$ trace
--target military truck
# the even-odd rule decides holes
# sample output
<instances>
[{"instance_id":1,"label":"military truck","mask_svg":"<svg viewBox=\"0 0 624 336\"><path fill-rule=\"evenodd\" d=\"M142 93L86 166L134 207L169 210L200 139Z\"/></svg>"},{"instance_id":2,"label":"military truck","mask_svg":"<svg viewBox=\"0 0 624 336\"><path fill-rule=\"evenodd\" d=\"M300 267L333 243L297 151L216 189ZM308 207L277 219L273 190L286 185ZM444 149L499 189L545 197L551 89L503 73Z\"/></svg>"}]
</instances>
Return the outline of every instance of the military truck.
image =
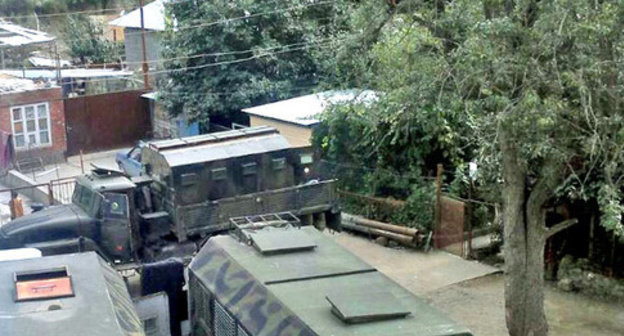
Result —
<instances>
[{"instance_id":1,"label":"military truck","mask_svg":"<svg viewBox=\"0 0 624 336\"><path fill-rule=\"evenodd\" d=\"M7 261L0 262L0 322L1 334L7 336L74 335L107 336L145 336L143 325L136 312L124 282L117 272L93 252Z\"/></svg>"},{"instance_id":2,"label":"military truck","mask_svg":"<svg viewBox=\"0 0 624 336\"><path fill-rule=\"evenodd\" d=\"M283 136L271 127L257 127L180 139L153 142L143 149L142 156L145 174L133 177L112 169L97 167L88 175L77 178L71 205L54 206L17 219L0 227L0 249L26 247L36 247L46 255L84 251L96 251L113 263L130 265L142 261L154 261L173 256L190 256L208 236L230 228L230 217L276 212L290 211L307 219L307 223L334 226L340 220L334 180L321 180L315 175L310 154L293 149Z\"/></svg>"},{"instance_id":3,"label":"military truck","mask_svg":"<svg viewBox=\"0 0 624 336\"><path fill-rule=\"evenodd\" d=\"M341 247L325 234L308 226L299 226L294 215L280 215L261 218L252 216L232 219L236 227L230 235L214 236L208 240L189 266L189 311L191 335L196 336L332 335L385 336L411 335L418 336L471 336L471 332L453 321L351 253Z\"/></svg>"}]
</instances>

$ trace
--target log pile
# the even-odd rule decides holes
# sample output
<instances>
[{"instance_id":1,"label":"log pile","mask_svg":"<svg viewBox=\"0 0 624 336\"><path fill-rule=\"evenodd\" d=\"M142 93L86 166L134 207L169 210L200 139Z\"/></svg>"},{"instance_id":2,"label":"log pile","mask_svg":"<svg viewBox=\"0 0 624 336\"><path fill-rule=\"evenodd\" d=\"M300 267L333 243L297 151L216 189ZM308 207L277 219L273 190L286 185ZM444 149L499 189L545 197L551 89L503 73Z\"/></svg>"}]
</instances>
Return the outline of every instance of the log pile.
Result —
<instances>
[{"instance_id":1,"label":"log pile","mask_svg":"<svg viewBox=\"0 0 624 336\"><path fill-rule=\"evenodd\" d=\"M342 214L341 227L344 229L361 233L376 237L383 237L389 240L395 241L405 246L414 247L418 246L424 239L424 233L417 229L396 225L390 224L368 219L344 213Z\"/></svg>"}]
</instances>

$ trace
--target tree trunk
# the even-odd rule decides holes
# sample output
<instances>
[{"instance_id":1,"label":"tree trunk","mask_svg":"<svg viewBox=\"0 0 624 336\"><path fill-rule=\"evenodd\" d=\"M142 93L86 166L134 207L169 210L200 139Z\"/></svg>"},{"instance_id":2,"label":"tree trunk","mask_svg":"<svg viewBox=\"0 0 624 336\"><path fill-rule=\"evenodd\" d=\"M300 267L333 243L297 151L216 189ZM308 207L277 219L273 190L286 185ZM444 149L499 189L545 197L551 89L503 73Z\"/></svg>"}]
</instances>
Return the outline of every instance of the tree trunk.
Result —
<instances>
[{"instance_id":1,"label":"tree trunk","mask_svg":"<svg viewBox=\"0 0 624 336\"><path fill-rule=\"evenodd\" d=\"M503 154L503 174L504 180L503 195L505 259L505 301L507 328L511 336L544 336L548 334L548 328L543 305L544 291L543 293L544 253L545 236L544 223L545 215L541 208L544 197L534 193L542 193L542 188L534 190L529 194L527 190L527 170L526 165L518 159L518 149L513 142L506 138L503 130L501 134L501 147Z\"/></svg>"}]
</instances>

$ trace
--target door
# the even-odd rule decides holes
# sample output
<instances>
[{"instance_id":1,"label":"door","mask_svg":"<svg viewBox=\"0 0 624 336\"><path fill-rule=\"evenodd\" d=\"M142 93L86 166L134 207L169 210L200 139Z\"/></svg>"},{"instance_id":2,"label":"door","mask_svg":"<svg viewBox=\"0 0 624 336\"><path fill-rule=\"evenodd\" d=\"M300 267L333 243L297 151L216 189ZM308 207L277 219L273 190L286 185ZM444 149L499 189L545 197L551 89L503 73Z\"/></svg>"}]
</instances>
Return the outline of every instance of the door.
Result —
<instances>
[{"instance_id":1,"label":"door","mask_svg":"<svg viewBox=\"0 0 624 336\"><path fill-rule=\"evenodd\" d=\"M102 211L101 235L102 241L101 246L105 253L115 262L122 262L131 261L133 254L131 240L131 232L129 210L129 202L127 194L115 193L105 193Z\"/></svg>"}]
</instances>

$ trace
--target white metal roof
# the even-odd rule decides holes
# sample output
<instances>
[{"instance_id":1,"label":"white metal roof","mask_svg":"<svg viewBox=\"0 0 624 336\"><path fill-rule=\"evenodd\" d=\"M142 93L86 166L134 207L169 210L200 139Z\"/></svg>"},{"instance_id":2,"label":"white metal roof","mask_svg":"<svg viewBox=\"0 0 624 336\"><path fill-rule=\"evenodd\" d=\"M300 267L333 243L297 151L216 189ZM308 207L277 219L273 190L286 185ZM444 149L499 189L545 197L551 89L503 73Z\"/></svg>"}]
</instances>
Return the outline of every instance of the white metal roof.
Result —
<instances>
[{"instance_id":1,"label":"white metal roof","mask_svg":"<svg viewBox=\"0 0 624 336\"><path fill-rule=\"evenodd\" d=\"M166 26L165 22L164 3L168 0L156 0L143 6L144 18L144 28L147 30L164 31ZM109 25L130 28L141 28L140 12L140 8L137 9L109 22Z\"/></svg>"},{"instance_id":2,"label":"white metal roof","mask_svg":"<svg viewBox=\"0 0 624 336\"><path fill-rule=\"evenodd\" d=\"M319 123L318 117L329 105L353 102L370 102L376 100L377 95L374 91L366 90L333 90L319 93L302 96L277 102L244 109L242 111L249 114L271 119L297 124L303 126L312 126Z\"/></svg>"},{"instance_id":3,"label":"white metal roof","mask_svg":"<svg viewBox=\"0 0 624 336\"><path fill-rule=\"evenodd\" d=\"M57 60L55 59L41 57L33 56L28 58L28 60L33 66L38 67L42 67L55 68L57 65ZM61 67L70 67L71 65L70 61L64 60L59 60L59 63Z\"/></svg>"},{"instance_id":4,"label":"white metal roof","mask_svg":"<svg viewBox=\"0 0 624 336\"><path fill-rule=\"evenodd\" d=\"M61 78L96 78L119 77L127 77L133 74L131 71L127 71L111 69L95 69L78 68L74 69L61 69ZM30 70L0 70L0 74L5 74L16 77L22 77L32 79L56 79L56 70L34 69Z\"/></svg>"},{"instance_id":5,"label":"white metal roof","mask_svg":"<svg viewBox=\"0 0 624 336\"><path fill-rule=\"evenodd\" d=\"M3 48L21 46L31 44L44 43L54 41L56 37L41 31L34 30L22 27L0 19L0 48Z\"/></svg>"},{"instance_id":6,"label":"white metal roof","mask_svg":"<svg viewBox=\"0 0 624 336\"><path fill-rule=\"evenodd\" d=\"M50 88L55 87L49 83L36 83L32 80L29 79L17 78L0 73L0 95L3 94L31 91Z\"/></svg>"}]
</instances>

